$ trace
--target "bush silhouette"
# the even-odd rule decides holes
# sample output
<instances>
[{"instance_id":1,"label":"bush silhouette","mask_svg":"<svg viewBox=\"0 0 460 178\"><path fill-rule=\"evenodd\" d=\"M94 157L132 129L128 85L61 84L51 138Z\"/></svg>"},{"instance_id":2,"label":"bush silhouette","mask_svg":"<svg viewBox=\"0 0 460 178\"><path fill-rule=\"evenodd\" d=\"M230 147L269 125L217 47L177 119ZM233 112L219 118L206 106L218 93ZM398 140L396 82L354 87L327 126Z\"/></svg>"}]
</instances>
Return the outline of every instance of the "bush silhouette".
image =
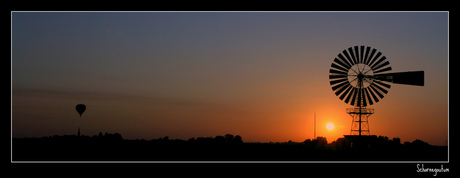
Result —
<instances>
[{"instance_id":1,"label":"bush silhouette","mask_svg":"<svg viewBox=\"0 0 460 178\"><path fill-rule=\"evenodd\" d=\"M149 140L125 140L120 133L101 133L91 137L87 136L65 135L61 136L57 135L40 138L13 138L12 155L13 161L23 160L28 161L39 160L43 161L56 160L122 160L353 160L407 160L411 161L418 160L428 161L433 160L447 160L447 146L432 146L420 139L402 144L399 138L390 139L384 136L376 137L377 141L367 150L362 153L352 149L350 142L347 138L340 138L328 144L326 137L319 137L313 140L307 139L301 143L291 141L287 142L267 143L245 143L240 135L227 134L223 136L190 138L186 140L171 139L167 136Z\"/></svg>"}]
</instances>

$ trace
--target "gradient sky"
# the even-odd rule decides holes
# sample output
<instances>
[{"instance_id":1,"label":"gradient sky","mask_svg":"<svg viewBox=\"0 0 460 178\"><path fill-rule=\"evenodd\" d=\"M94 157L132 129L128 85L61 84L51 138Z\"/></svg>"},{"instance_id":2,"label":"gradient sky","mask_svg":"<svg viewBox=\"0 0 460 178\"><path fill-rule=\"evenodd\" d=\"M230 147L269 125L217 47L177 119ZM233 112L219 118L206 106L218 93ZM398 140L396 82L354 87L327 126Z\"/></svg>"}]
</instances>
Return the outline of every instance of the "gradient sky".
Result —
<instances>
[{"instance_id":1,"label":"gradient sky","mask_svg":"<svg viewBox=\"0 0 460 178\"><path fill-rule=\"evenodd\" d=\"M442 12L12 12L12 137L38 137L54 135L75 134L80 126L82 134L92 136L100 132L119 133L126 139L153 139L168 136L172 139L183 139L230 134L241 135L245 142L281 142L290 140L300 142L313 137L313 120L315 112L317 119L317 136L326 137L330 142L350 133L351 117L345 111L352 107L339 99L333 92L329 83L329 70L334 58L344 49L357 45L367 45L381 51L387 58L394 72L425 70L425 87L393 84L384 99L367 108L374 108L376 113L369 118L370 134L401 138L401 142L418 139L437 145L446 145L448 140L448 12ZM75 109L75 104L84 103L88 107L81 119ZM332 131L327 130L325 125L330 122L336 126Z\"/></svg>"}]
</instances>

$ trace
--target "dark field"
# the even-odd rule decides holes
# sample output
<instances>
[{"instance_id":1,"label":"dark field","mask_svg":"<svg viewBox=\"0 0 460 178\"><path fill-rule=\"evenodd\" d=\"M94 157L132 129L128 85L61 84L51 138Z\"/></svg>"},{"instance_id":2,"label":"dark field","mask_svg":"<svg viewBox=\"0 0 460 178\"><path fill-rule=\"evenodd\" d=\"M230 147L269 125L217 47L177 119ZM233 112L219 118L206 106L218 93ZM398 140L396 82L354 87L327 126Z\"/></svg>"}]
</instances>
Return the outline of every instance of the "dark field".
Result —
<instances>
[{"instance_id":1,"label":"dark field","mask_svg":"<svg viewBox=\"0 0 460 178\"><path fill-rule=\"evenodd\" d=\"M171 140L167 137L153 140L123 140L120 134L101 134L97 136L58 136L38 138L13 138L12 144L12 161L138 161L444 161L448 160L447 146L433 146L419 140L402 144L395 139L390 140L386 137L378 137L378 141L369 147L361 148L353 148L345 137L328 144L318 139L297 143L293 142L273 143L245 143L240 136L229 135L224 136L192 138L188 140Z\"/></svg>"}]
</instances>

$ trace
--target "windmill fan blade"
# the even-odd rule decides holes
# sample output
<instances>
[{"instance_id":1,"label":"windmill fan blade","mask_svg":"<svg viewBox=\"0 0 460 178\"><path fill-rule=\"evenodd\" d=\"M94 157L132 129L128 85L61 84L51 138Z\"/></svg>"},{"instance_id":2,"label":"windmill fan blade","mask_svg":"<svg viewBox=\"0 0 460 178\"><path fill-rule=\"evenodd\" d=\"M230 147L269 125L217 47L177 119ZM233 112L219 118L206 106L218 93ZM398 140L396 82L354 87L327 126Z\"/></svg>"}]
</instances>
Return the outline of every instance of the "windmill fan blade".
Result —
<instances>
[{"instance_id":1,"label":"windmill fan blade","mask_svg":"<svg viewBox=\"0 0 460 178\"><path fill-rule=\"evenodd\" d=\"M332 67L339 70L346 72L348 72L348 70L340 66L335 64L336 63L332 63L331 66Z\"/></svg>"},{"instance_id":2,"label":"windmill fan blade","mask_svg":"<svg viewBox=\"0 0 460 178\"><path fill-rule=\"evenodd\" d=\"M377 95L381 98L385 97L384 96L384 95L380 93L380 90L376 89L375 85L376 86L373 82L373 84L369 85Z\"/></svg>"},{"instance_id":3,"label":"windmill fan blade","mask_svg":"<svg viewBox=\"0 0 460 178\"><path fill-rule=\"evenodd\" d=\"M364 89L361 89L360 94L362 98L362 106L365 106L363 107L367 106L366 97L364 91Z\"/></svg>"},{"instance_id":4,"label":"windmill fan blade","mask_svg":"<svg viewBox=\"0 0 460 178\"><path fill-rule=\"evenodd\" d=\"M355 88L350 85L347 85L345 92L339 97L342 101L344 98L345 98L352 88Z\"/></svg>"},{"instance_id":5,"label":"windmill fan blade","mask_svg":"<svg viewBox=\"0 0 460 178\"><path fill-rule=\"evenodd\" d=\"M361 93L361 89L358 89L357 92L357 94L355 98L356 98L356 106L360 107L361 105L362 107L362 98L363 100Z\"/></svg>"},{"instance_id":6,"label":"windmill fan blade","mask_svg":"<svg viewBox=\"0 0 460 178\"><path fill-rule=\"evenodd\" d=\"M415 71L411 72L402 72L394 73L378 74L374 75L373 79L378 80L385 81L394 83L398 84L402 84L420 86L424 86L424 71Z\"/></svg>"},{"instance_id":7,"label":"windmill fan blade","mask_svg":"<svg viewBox=\"0 0 460 178\"><path fill-rule=\"evenodd\" d=\"M347 69L351 68L352 67L348 64L347 64L340 60L336 58L335 57L334 62L335 62L343 67Z\"/></svg>"},{"instance_id":8,"label":"windmill fan blade","mask_svg":"<svg viewBox=\"0 0 460 178\"><path fill-rule=\"evenodd\" d=\"M386 62L385 62L382 64L372 69L373 71L377 71L377 70L390 64L387 60Z\"/></svg>"},{"instance_id":9,"label":"windmill fan blade","mask_svg":"<svg viewBox=\"0 0 460 178\"><path fill-rule=\"evenodd\" d=\"M345 86L336 91L335 94L338 96L346 89L351 85L345 85Z\"/></svg>"},{"instance_id":10,"label":"windmill fan blade","mask_svg":"<svg viewBox=\"0 0 460 178\"><path fill-rule=\"evenodd\" d=\"M368 88L369 92L374 100L376 102L380 101L379 100L377 96L375 95L375 91L372 91L375 89L370 89L373 87L369 87L371 88Z\"/></svg>"},{"instance_id":11,"label":"windmill fan blade","mask_svg":"<svg viewBox=\"0 0 460 178\"><path fill-rule=\"evenodd\" d=\"M392 70L392 68L391 67L387 67L387 68L382 69L378 71L375 71L374 74L375 74L388 71Z\"/></svg>"},{"instance_id":12,"label":"windmill fan blade","mask_svg":"<svg viewBox=\"0 0 460 178\"><path fill-rule=\"evenodd\" d=\"M336 70L332 69L330 69L330 73L342 74L343 75L348 75L348 73L346 72Z\"/></svg>"},{"instance_id":13,"label":"windmill fan blade","mask_svg":"<svg viewBox=\"0 0 460 178\"><path fill-rule=\"evenodd\" d=\"M358 62L356 59L355 55L353 51L353 48L351 47L349 48L348 49L349 53L352 58L354 62L354 64L357 64Z\"/></svg>"},{"instance_id":14,"label":"windmill fan blade","mask_svg":"<svg viewBox=\"0 0 460 178\"><path fill-rule=\"evenodd\" d=\"M369 66L370 66L371 63L375 53L377 51L374 47L374 49L372 49L372 51L369 57L368 58L367 62L365 64Z\"/></svg>"},{"instance_id":15,"label":"windmill fan blade","mask_svg":"<svg viewBox=\"0 0 460 178\"><path fill-rule=\"evenodd\" d=\"M346 81L344 82L332 87L333 92L334 91L347 84L349 85L349 83L350 82Z\"/></svg>"},{"instance_id":16,"label":"windmill fan blade","mask_svg":"<svg viewBox=\"0 0 460 178\"><path fill-rule=\"evenodd\" d=\"M353 105L355 105L355 103L357 96L359 90L355 88L353 91L353 94L352 99L350 104Z\"/></svg>"},{"instance_id":17,"label":"windmill fan blade","mask_svg":"<svg viewBox=\"0 0 460 178\"><path fill-rule=\"evenodd\" d=\"M369 93L369 92L368 88L366 88L364 89L368 100L370 105L373 105L373 102Z\"/></svg>"},{"instance_id":18,"label":"windmill fan blade","mask_svg":"<svg viewBox=\"0 0 460 178\"><path fill-rule=\"evenodd\" d=\"M348 61L350 62L352 66L355 64L355 63L350 56L346 50L344 50L343 53Z\"/></svg>"},{"instance_id":19,"label":"windmill fan blade","mask_svg":"<svg viewBox=\"0 0 460 178\"><path fill-rule=\"evenodd\" d=\"M330 81L331 86L332 85L336 85L334 84L340 83L346 81L348 81L348 78L344 78L346 79L342 79Z\"/></svg>"},{"instance_id":20,"label":"windmill fan blade","mask_svg":"<svg viewBox=\"0 0 460 178\"><path fill-rule=\"evenodd\" d=\"M351 68L353 64L351 63L340 53L339 55L338 53L338 56L343 62L347 64L348 67L346 68Z\"/></svg>"},{"instance_id":21,"label":"windmill fan blade","mask_svg":"<svg viewBox=\"0 0 460 178\"><path fill-rule=\"evenodd\" d=\"M357 63L361 63L359 55L359 46L355 46L354 48L354 52L356 59Z\"/></svg>"},{"instance_id":22,"label":"windmill fan blade","mask_svg":"<svg viewBox=\"0 0 460 178\"><path fill-rule=\"evenodd\" d=\"M375 83L378 83L376 82L373 83L369 86L373 86L377 88L377 90L378 88L380 92L381 91L386 94L388 93L388 91Z\"/></svg>"},{"instance_id":23,"label":"windmill fan blade","mask_svg":"<svg viewBox=\"0 0 460 178\"><path fill-rule=\"evenodd\" d=\"M330 74L329 79L336 79L341 78L345 78L348 76L346 75L331 75Z\"/></svg>"},{"instance_id":24,"label":"windmill fan blade","mask_svg":"<svg viewBox=\"0 0 460 178\"><path fill-rule=\"evenodd\" d=\"M377 70L377 67L381 65L380 63L381 63L387 58L384 56L382 56L377 62L370 66L373 70Z\"/></svg>"},{"instance_id":25,"label":"windmill fan blade","mask_svg":"<svg viewBox=\"0 0 460 178\"><path fill-rule=\"evenodd\" d=\"M346 102L348 104L350 100L350 99L352 96L353 95L354 95L357 89L353 87L350 93L345 100L345 104ZM353 102L352 106L354 104Z\"/></svg>"},{"instance_id":26,"label":"windmill fan blade","mask_svg":"<svg viewBox=\"0 0 460 178\"><path fill-rule=\"evenodd\" d=\"M379 81L375 80L376 81L372 81L388 89L392 88L391 87L391 85L383 83Z\"/></svg>"},{"instance_id":27,"label":"windmill fan blade","mask_svg":"<svg viewBox=\"0 0 460 178\"><path fill-rule=\"evenodd\" d=\"M360 63L364 63L363 59L364 51L364 47L366 46L361 46L360 51Z\"/></svg>"},{"instance_id":28,"label":"windmill fan blade","mask_svg":"<svg viewBox=\"0 0 460 178\"><path fill-rule=\"evenodd\" d=\"M369 64L369 66L372 66L376 60L377 59L379 58L382 53L380 52L377 53L377 54L372 60Z\"/></svg>"},{"instance_id":29,"label":"windmill fan blade","mask_svg":"<svg viewBox=\"0 0 460 178\"><path fill-rule=\"evenodd\" d=\"M367 64L368 62L368 57L371 47L367 47L366 50L366 52L364 58L363 64Z\"/></svg>"}]
</instances>

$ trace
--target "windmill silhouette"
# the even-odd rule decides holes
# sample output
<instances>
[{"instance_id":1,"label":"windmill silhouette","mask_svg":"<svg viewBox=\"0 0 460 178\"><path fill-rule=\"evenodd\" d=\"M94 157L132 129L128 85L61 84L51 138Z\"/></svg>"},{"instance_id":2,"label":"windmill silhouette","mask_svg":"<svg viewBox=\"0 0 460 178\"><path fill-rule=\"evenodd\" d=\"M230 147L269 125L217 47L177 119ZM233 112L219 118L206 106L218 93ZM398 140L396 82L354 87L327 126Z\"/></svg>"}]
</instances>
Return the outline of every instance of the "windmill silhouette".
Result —
<instances>
[{"instance_id":1,"label":"windmill silhouette","mask_svg":"<svg viewBox=\"0 0 460 178\"><path fill-rule=\"evenodd\" d=\"M399 84L420 86L424 86L424 71L405 72L387 73L392 70L386 57L379 51L368 46L354 46L344 50L334 59L331 65L329 78L332 89L338 97L346 103L352 105L354 108L347 108L346 112L352 116L352 124L350 134L344 136L354 140L370 140L374 137L362 137L365 136L371 136L369 128L368 119L375 111L371 108L367 108L368 105L372 105L380 101L388 92L392 84Z\"/></svg>"}]
</instances>

